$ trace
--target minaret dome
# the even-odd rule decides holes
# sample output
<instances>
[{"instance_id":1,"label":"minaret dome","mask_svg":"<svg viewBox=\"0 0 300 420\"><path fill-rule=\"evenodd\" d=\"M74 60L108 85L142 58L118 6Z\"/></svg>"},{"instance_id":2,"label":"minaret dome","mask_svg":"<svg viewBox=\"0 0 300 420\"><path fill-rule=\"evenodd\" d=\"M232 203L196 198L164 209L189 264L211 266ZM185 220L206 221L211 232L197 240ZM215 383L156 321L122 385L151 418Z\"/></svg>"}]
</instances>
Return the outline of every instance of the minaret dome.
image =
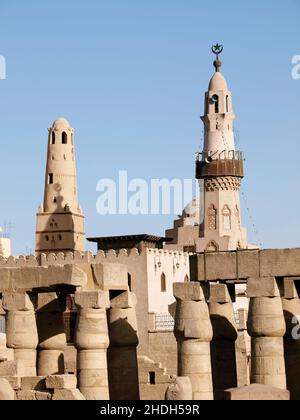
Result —
<instances>
[{"instance_id":1,"label":"minaret dome","mask_svg":"<svg viewBox=\"0 0 300 420\"><path fill-rule=\"evenodd\" d=\"M221 72L216 72L213 76L210 81L208 90L211 91L228 91L228 86L225 78Z\"/></svg>"}]
</instances>

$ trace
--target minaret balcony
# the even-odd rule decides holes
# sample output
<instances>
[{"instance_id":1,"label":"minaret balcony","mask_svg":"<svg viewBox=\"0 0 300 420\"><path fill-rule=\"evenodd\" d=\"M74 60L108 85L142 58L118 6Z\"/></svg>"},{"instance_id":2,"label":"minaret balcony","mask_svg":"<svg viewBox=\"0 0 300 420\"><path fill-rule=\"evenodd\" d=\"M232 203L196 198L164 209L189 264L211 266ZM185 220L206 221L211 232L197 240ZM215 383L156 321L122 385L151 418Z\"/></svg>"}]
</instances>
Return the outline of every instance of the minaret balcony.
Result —
<instances>
[{"instance_id":1,"label":"minaret balcony","mask_svg":"<svg viewBox=\"0 0 300 420\"><path fill-rule=\"evenodd\" d=\"M196 179L202 179L214 177L228 177L230 176L242 178L244 177L244 167L243 163L245 159L243 153L239 151L224 151L216 154L204 153L197 153L196 158Z\"/></svg>"}]
</instances>

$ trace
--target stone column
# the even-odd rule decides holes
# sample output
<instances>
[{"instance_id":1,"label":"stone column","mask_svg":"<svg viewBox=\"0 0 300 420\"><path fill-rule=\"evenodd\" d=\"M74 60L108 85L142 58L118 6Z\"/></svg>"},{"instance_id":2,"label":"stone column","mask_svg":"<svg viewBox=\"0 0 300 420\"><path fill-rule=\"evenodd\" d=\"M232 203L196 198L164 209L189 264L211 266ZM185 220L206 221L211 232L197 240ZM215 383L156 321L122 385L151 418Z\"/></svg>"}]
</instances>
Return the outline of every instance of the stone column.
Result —
<instances>
[{"instance_id":1,"label":"stone column","mask_svg":"<svg viewBox=\"0 0 300 420\"><path fill-rule=\"evenodd\" d=\"M56 293L39 293L37 301L37 321L39 340L38 365L38 376L45 376L61 374L65 374L64 353L67 346L63 314L66 308L64 295L58 297Z\"/></svg>"},{"instance_id":2,"label":"stone column","mask_svg":"<svg viewBox=\"0 0 300 420\"><path fill-rule=\"evenodd\" d=\"M237 371L237 375L238 387L241 387L250 385L250 364L251 344L251 340L248 334L247 329L247 325L248 311L245 309L238 309L238 338L236 342L236 351Z\"/></svg>"},{"instance_id":3,"label":"stone column","mask_svg":"<svg viewBox=\"0 0 300 420\"><path fill-rule=\"evenodd\" d=\"M278 286L275 278L270 277L248 279L247 294L250 299L248 322L248 331L251 338L251 383L255 383L272 386L281 389L286 389L286 379L283 338L286 330L281 299Z\"/></svg>"},{"instance_id":4,"label":"stone column","mask_svg":"<svg viewBox=\"0 0 300 420\"><path fill-rule=\"evenodd\" d=\"M3 318L3 327L4 327L0 332L0 363L2 362L9 361L13 361L14 359L14 350L12 349L7 348L7 343L6 334L5 329L6 331L6 318L5 320L6 313L2 306L2 299L0 299L0 317L1 321Z\"/></svg>"},{"instance_id":5,"label":"stone column","mask_svg":"<svg viewBox=\"0 0 300 420\"><path fill-rule=\"evenodd\" d=\"M212 376L213 380L214 400L222 400L226 389L237 387L237 371L235 345L237 338L237 330L234 315L233 305L226 284L218 284L210 283L209 309L210 317L213 329L213 339L211 343Z\"/></svg>"},{"instance_id":6,"label":"stone column","mask_svg":"<svg viewBox=\"0 0 300 420\"><path fill-rule=\"evenodd\" d=\"M284 314L286 325L286 333L284 339L285 359L285 363L287 379L287 387L291 394L291 400L300 400L300 329L299 325L300 321L300 300L293 280L289 279L284 279L284 295L282 301Z\"/></svg>"},{"instance_id":7,"label":"stone column","mask_svg":"<svg viewBox=\"0 0 300 420\"><path fill-rule=\"evenodd\" d=\"M8 348L14 349L14 357L18 364L18 369L21 377L37 375L36 362L38 339L35 310L31 295L30 297L27 293L3 293L3 301L2 305L6 312L6 330L7 344Z\"/></svg>"},{"instance_id":8,"label":"stone column","mask_svg":"<svg viewBox=\"0 0 300 420\"><path fill-rule=\"evenodd\" d=\"M178 376L190 378L192 384L194 400L213 400L211 361L210 343L213 336L212 326L210 321L209 312L201 284L196 282L188 283L174 283L174 295L177 301L175 321L175 335L178 347Z\"/></svg>"},{"instance_id":9,"label":"stone column","mask_svg":"<svg viewBox=\"0 0 300 420\"><path fill-rule=\"evenodd\" d=\"M75 345L77 349L77 368L78 386L81 392L87 400L109 400L108 378L107 367L107 350L109 343L106 309L110 308L109 296L109 292L94 291L90 292L77 292L75 295L75 303L79 309L76 325L75 334Z\"/></svg>"},{"instance_id":10,"label":"stone column","mask_svg":"<svg viewBox=\"0 0 300 420\"><path fill-rule=\"evenodd\" d=\"M139 387L137 352L137 347L139 343L137 329L136 306L137 302L136 297L133 293L126 291L111 300L111 307L108 313L108 321L110 344L108 351L108 371L110 395L111 400L140 400Z\"/></svg>"}]
</instances>

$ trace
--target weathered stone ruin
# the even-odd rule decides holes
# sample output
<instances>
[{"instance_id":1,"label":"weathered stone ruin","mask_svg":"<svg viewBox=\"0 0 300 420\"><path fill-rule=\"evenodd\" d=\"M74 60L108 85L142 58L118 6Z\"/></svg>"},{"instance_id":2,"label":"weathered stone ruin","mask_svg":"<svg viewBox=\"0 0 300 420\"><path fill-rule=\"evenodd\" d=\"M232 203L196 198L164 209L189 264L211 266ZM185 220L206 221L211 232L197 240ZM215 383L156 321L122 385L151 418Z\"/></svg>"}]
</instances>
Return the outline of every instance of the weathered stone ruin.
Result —
<instances>
[{"instance_id":1,"label":"weathered stone ruin","mask_svg":"<svg viewBox=\"0 0 300 420\"><path fill-rule=\"evenodd\" d=\"M127 267L121 264L89 262L77 255L65 259L65 263L44 265L45 260L27 259L0 265L0 311L6 318L6 335L0 335L0 399L33 400L113 400L166 399L171 400L209 400L300 399L299 361L300 355L299 301L300 275L300 249L282 250L255 250L199 254L190 256L191 282L174 283L176 306L174 334L177 342L178 360L177 376L169 376L160 365L148 358L137 355L138 333L136 310L137 298L128 288ZM74 373L71 372L64 316L67 299L72 295L76 309L76 323L74 331ZM249 304L248 319L245 310L240 309L238 323L234 311L236 285L245 285ZM149 384L149 371L161 379L157 383ZM247 339L252 344L248 351Z\"/></svg>"},{"instance_id":2,"label":"weathered stone ruin","mask_svg":"<svg viewBox=\"0 0 300 420\"><path fill-rule=\"evenodd\" d=\"M110 264L76 264L73 259L73 264L46 266L30 266L30 261L18 267L0 268L0 277L1 309L6 317L6 335L1 335L0 356L1 398L6 399L11 396L11 389L15 390L15 399L24 400L79 400L83 399L92 400L125 399L139 400L138 372L136 348L138 344L136 315L135 311L136 297L128 290L126 266ZM74 341L77 355L77 375L66 375L65 355L67 344L63 314L66 307L66 296L74 296L77 313Z\"/></svg>"}]
</instances>

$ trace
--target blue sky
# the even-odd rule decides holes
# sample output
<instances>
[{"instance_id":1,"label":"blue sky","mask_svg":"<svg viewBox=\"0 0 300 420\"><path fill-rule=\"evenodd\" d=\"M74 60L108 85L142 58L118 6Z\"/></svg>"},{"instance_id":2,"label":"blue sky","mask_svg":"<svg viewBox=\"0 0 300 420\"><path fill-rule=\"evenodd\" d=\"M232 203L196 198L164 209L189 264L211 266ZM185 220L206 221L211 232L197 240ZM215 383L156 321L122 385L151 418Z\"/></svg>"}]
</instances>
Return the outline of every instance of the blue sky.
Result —
<instances>
[{"instance_id":1,"label":"blue sky","mask_svg":"<svg viewBox=\"0 0 300 420\"><path fill-rule=\"evenodd\" d=\"M0 52L7 60L7 80L0 81L0 148L1 154L0 177L0 226L5 221L16 223L12 236L14 254L24 253L34 249L35 216L38 205L42 202L47 141L47 129L58 116L65 116L76 130L75 135L80 202L85 212L87 236L145 233L161 234L172 225L173 216L99 216L96 211L96 182L102 178L117 178L119 170L128 170L129 178L190 178L194 176L194 152L200 149L202 133L203 96L213 71L211 45L218 41L224 45L223 70L232 91L237 119L235 125L240 137L239 147L247 156L244 189L252 216L264 247L299 247L300 218L299 169L300 143L299 115L300 103L300 81L291 79L292 57L300 53L300 0L271 0L244 2L238 1L154 0L150 2L131 0L42 1L0 0ZM245 207L242 220L248 228L250 241L257 241Z\"/></svg>"}]
</instances>

